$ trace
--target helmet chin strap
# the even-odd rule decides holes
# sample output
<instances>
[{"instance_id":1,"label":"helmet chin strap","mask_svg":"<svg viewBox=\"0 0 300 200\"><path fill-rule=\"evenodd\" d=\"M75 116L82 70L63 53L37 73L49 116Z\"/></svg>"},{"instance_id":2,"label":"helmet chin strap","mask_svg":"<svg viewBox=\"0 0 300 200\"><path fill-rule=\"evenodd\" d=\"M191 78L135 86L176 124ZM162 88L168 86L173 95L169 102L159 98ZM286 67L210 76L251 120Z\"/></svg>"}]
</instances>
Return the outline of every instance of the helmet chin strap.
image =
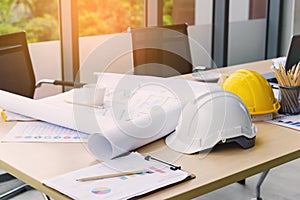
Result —
<instances>
[{"instance_id":1,"label":"helmet chin strap","mask_svg":"<svg viewBox=\"0 0 300 200\"><path fill-rule=\"evenodd\" d=\"M238 143L241 147L245 149L253 147L255 143L255 137L257 130L256 126L253 123L251 128L245 127L240 126L225 130L224 129L221 133L221 138L219 143L217 144L224 143L230 143L234 142ZM229 134L233 136L236 135L236 137L233 137L229 138L225 136ZM244 133L245 133L245 135L241 135ZM252 134L252 138L251 136Z\"/></svg>"},{"instance_id":2,"label":"helmet chin strap","mask_svg":"<svg viewBox=\"0 0 300 200\"><path fill-rule=\"evenodd\" d=\"M255 144L255 137L257 136L255 136L252 138L248 138L244 136L239 136L237 137L226 139L225 143L230 143L234 142L240 145L242 148L247 149L253 147ZM220 141L219 144L224 142Z\"/></svg>"}]
</instances>

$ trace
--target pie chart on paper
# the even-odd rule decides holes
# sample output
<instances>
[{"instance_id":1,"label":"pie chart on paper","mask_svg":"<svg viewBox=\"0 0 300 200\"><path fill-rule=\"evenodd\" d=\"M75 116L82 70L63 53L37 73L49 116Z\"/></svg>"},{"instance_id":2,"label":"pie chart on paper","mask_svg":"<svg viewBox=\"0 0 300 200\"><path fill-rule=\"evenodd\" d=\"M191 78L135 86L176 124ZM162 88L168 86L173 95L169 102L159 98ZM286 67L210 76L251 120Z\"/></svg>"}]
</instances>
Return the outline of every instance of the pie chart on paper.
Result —
<instances>
[{"instance_id":1,"label":"pie chart on paper","mask_svg":"<svg viewBox=\"0 0 300 200\"><path fill-rule=\"evenodd\" d=\"M111 193L111 189L106 187L96 187L98 188L94 188L92 191L92 193L100 195L109 193L110 191Z\"/></svg>"}]
</instances>

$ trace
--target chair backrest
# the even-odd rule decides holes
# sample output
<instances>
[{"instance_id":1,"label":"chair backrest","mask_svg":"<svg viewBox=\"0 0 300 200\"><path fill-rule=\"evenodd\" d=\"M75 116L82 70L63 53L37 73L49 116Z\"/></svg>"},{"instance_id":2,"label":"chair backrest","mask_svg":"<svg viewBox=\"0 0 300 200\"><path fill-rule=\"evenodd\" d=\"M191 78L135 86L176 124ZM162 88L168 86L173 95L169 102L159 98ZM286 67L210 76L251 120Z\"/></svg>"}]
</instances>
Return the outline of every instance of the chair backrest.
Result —
<instances>
[{"instance_id":1,"label":"chair backrest","mask_svg":"<svg viewBox=\"0 0 300 200\"><path fill-rule=\"evenodd\" d=\"M0 35L0 89L3 90L31 98L33 98L34 93L35 89L35 78L27 43L26 38L25 32L20 32L16 33L8 34L4 35Z\"/></svg>"},{"instance_id":2,"label":"chair backrest","mask_svg":"<svg viewBox=\"0 0 300 200\"><path fill-rule=\"evenodd\" d=\"M173 25L157 27L153 27L137 28L131 29L131 33L133 53L134 74L141 75L147 75L163 77L168 77L183 74L191 73L193 68L191 58L190 48L189 43L187 31L187 24L179 24L177 25Z\"/></svg>"}]
</instances>

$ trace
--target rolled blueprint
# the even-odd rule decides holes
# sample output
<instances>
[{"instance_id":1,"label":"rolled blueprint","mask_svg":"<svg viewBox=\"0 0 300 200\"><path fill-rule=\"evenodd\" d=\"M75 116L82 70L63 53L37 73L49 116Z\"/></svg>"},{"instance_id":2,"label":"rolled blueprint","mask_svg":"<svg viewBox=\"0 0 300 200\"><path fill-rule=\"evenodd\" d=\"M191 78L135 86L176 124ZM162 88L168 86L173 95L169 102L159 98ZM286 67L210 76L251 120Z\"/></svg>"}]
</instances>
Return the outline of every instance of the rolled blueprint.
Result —
<instances>
[{"instance_id":1,"label":"rolled blueprint","mask_svg":"<svg viewBox=\"0 0 300 200\"><path fill-rule=\"evenodd\" d=\"M111 129L104 131L101 133L96 133L91 135L88 142L88 148L95 157L99 160L107 160L113 158L149 143L154 141L160 138L165 136L175 130L180 114L180 107L175 108L165 111L153 111L151 118L152 123L148 125L146 117L131 121L125 121L119 124L115 129ZM142 124L146 126L138 126Z\"/></svg>"},{"instance_id":2,"label":"rolled blueprint","mask_svg":"<svg viewBox=\"0 0 300 200\"><path fill-rule=\"evenodd\" d=\"M90 134L87 146L89 150L95 158L101 161L113 158L133 150L165 136L175 130L177 124L181 113L182 108L187 101L195 98L195 94L203 93L209 90L206 84L200 83L192 83L188 81L175 79L168 79L153 77L145 77L130 75L110 74L99 74L98 83L106 86L106 93L104 99L104 105L95 107L88 105L77 104L76 90L72 90L64 93L38 100L31 99L0 90L0 107L12 112L17 113L50 123Z\"/></svg>"},{"instance_id":3,"label":"rolled blueprint","mask_svg":"<svg viewBox=\"0 0 300 200\"><path fill-rule=\"evenodd\" d=\"M62 126L73 129L76 127L74 123L73 115L73 111L66 109L62 110L59 105L51 104L46 103L42 101L32 99L18 95L1 90L0 91L0 107L6 110L13 112L36 119L48 122L57 125Z\"/></svg>"}]
</instances>

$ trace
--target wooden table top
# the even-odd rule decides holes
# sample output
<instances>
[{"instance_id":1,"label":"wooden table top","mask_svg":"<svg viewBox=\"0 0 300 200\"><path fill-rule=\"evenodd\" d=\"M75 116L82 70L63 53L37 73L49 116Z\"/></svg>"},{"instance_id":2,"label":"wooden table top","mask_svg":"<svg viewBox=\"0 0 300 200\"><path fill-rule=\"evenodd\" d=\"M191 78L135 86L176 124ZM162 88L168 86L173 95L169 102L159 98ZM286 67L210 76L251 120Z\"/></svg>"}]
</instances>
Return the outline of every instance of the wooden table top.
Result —
<instances>
[{"instance_id":1,"label":"wooden table top","mask_svg":"<svg viewBox=\"0 0 300 200\"><path fill-rule=\"evenodd\" d=\"M264 122L255 123L258 129L255 147L248 149L242 149L238 146L234 144L222 145L218 146L208 153L185 155L174 152L167 147L162 139L142 147L138 151L145 154L150 153L161 159L169 161L182 166L183 169L197 175L194 179L169 187L146 196L145 199L190 199L222 187L271 168L300 157L300 133L295 130ZM42 180L49 178L98 163L96 159L92 157L88 151L85 143L6 143L2 142L0 145L0 167L25 182L55 199L70 199L58 192L43 185ZM245 68L254 70L264 73L271 70L267 68L272 64L270 60L234 66L230 68L218 69L220 72L229 74L240 68ZM13 127L14 122L2 122L0 125L0 139ZM191 75L186 75L186 79L192 79Z\"/></svg>"}]
</instances>

